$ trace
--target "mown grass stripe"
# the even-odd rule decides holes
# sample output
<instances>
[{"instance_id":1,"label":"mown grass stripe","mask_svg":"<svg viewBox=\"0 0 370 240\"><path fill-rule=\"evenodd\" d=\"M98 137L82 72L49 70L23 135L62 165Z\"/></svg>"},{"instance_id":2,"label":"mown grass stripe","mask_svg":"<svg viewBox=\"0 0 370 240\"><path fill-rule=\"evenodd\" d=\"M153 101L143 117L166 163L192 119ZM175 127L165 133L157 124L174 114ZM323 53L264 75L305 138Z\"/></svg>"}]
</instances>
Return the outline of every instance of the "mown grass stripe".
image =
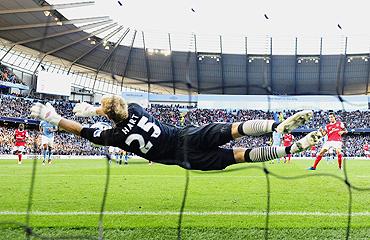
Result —
<instances>
[{"instance_id":1,"label":"mown grass stripe","mask_svg":"<svg viewBox=\"0 0 370 240\"><path fill-rule=\"evenodd\" d=\"M240 215L261 216L265 216L266 212L261 212L253 211L249 212L245 211L225 211L203 212L192 212L190 211L182 213L185 215L196 216L226 215ZM279 211L274 212L270 212L270 215L279 215L310 216L328 216L332 217L339 216L347 216L349 213L341 212L305 212ZM109 211L103 213L106 215L166 215L177 215L180 213L173 211ZM71 215L98 215L101 213L92 211L60 212L36 211L31 212L32 215L58 216ZM27 212L5 211L1 211L0 215L25 215ZM370 216L370 212L353 212L351 216Z\"/></svg>"}]
</instances>

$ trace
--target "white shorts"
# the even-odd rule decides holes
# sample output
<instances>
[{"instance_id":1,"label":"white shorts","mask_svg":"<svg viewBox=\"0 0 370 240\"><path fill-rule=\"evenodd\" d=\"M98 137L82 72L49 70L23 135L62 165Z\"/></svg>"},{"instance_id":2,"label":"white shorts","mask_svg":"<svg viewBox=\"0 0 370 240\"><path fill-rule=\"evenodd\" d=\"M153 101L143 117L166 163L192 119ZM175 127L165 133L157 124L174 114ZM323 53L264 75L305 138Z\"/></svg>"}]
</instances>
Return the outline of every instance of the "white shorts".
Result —
<instances>
[{"instance_id":1,"label":"white shorts","mask_svg":"<svg viewBox=\"0 0 370 240\"><path fill-rule=\"evenodd\" d=\"M341 150L342 148L342 142L340 141L326 141L322 147L322 149L324 149L328 150L332 148L336 150Z\"/></svg>"},{"instance_id":2,"label":"white shorts","mask_svg":"<svg viewBox=\"0 0 370 240\"><path fill-rule=\"evenodd\" d=\"M25 150L25 146L14 146L13 148L13 152L18 151L23 153Z\"/></svg>"},{"instance_id":3,"label":"white shorts","mask_svg":"<svg viewBox=\"0 0 370 240\"><path fill-rule=\"evenodd\" d=\"M46 144L51 147L53 147L54 139L54 137L49 138L43 135L41 137L41 145L44 146L42 145Z\"/></svg>"},{"instance_id":4,"label":"white shorts","mask_svg":"<svg viewBox=\"0 0 370 240\"><path fill-rule=\"evenodd\" d=\"M364 151L365 156L366 155L369 155L370 153L370 151Z\"/></svg>"},{"instance_id":5,"label":"white shorts","mask_svg":"<svg viewBox=\"0 0 370 240\"><path fill-rule=\"evenodd\" d=\"M114 153L119 153L121 149L117 147L110 146L108 149L109 153L113 154Z\"/></svg>"}]
</instances>

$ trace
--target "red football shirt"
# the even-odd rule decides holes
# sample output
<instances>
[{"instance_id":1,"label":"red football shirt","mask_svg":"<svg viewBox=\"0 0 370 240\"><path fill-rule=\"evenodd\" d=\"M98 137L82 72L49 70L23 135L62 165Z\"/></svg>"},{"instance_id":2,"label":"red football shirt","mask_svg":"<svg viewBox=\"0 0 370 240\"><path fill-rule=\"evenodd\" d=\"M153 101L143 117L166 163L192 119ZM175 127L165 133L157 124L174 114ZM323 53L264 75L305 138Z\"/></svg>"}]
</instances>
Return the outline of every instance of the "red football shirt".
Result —
<instances>
[{"instance_id":1,"label":"red football shirt","mask_svg":"<svg viewBox=\"0 0 370 240\"><path fill-rule=\"evenodd\" d=\"M346 128L345 127L343 123L339 121L334 122L336 123L330 123L326 125L325 130L327 133L328 137L328 141L342 141L342 136L338 133Z\"/></svg>"},{"instance_id":2,"label":"red football shirt","mask_svg":"<svg viewBox=\"0 0 370 240\"><path fill-rule=\"evenodd\" d=\"M285 134L283 138L284 144L284 146L288 146L292 145L293 137L293 135L291 134Z\"/></svg>"},{"instance_id":3,"label":"red football shirt","mask_svg":"<svg viewBox=\"0 0 370 240\"><path fill-rule=\"evenodd\" d=\"M26 139L28 135L27 131L25 130L21 131L18 129L16 129L15 132L15 146L25 146L26 144Z\"/></svg>"},{"instance_id":4,"label":"red football shirt","mask_svg":"<svg viewBox=\"0 0 370 240\"><path fill-rule=\"evenodd\" d=\"M365 151L368 151L369 149L369 145L367 144L366 143L363 147L364 152Z\"/></svg>"}]
</instances>

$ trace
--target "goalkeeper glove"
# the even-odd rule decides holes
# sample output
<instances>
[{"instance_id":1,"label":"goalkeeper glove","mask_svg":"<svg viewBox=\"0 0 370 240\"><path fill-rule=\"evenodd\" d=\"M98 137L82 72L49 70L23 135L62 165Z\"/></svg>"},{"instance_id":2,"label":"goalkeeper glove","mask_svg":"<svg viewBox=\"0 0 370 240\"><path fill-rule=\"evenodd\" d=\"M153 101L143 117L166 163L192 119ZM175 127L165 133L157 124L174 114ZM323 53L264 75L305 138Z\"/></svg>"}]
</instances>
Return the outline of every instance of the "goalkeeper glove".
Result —
<instances>
[{"instance_id":1,"label":"goalkeeper glove","mask_svg":"<svg viewBox=\"0 0 370 240\"><path fill-rule=\"evenodd\" d=\"M81 117L86 117L97 116L98 114L96 113L97 107L95 107L85 102L81 102L83 103L77 103L73 109L73 113L74 112L76 116Z\"/></svg>"},{"instance_id":2,"label":"goalkeeper glove","mask_svg":"<svg viewBox=\"0 0 370 240\"><path fill-rule=\"evenodd\" d=\"M35 103L31 108L31 117L34 117L39 119L44 120L56 126L58 126L59 123L62 118L59 114L57 114L54 108L50 103L46 103L45 105L40 103Z\"/></svg>"}]
</instances>

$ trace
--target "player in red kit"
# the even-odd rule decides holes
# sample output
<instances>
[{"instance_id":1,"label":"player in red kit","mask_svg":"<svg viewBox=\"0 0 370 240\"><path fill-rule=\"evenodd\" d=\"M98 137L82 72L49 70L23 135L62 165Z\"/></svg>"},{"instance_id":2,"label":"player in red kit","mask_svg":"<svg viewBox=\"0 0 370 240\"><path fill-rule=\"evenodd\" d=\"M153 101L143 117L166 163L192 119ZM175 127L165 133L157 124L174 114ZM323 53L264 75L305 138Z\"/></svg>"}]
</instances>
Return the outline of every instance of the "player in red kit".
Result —
<instances>
[{"instance_id":1,"label":"player in red kit","mask_svg":"<svg viewBox=\"0 0 370 240\"><path fill-rule=\"evenodd\" d=\"M370 158L369 146L368 143L365 143L363 147L365 157L368 158Z\"/></svg>"},{"instance_id":2,"label":"player in red kit","mask_svg":"<svg viewBox=\"0 0 370 240\"><path fill-rule=\"evenodd\" d=\"M348 132L345 127L343 123L339 121L337 121L334 113L329 113L329 123L326 125L325 130L320 129L322 132L323 136L328 135L328 139L327 140L322 147L322 148L317 156L313 166L308 169L311 170L316 170L316 168L318 164L322 158L325 153L331 148L335 149L338 157L338 166L340 170L342 167L342 163L343 155L341 151L342 147L342 135L347 133Z\"/></svg>"},{"instance_id":3,"label":"player in red kit","mask_svg":"<svg viewBox=\"0 0 370 240\"><path fill-rule=\"evenodd\" d=\"M25 130L24 129L24 124L20 123L18 129L15 130L15 145L13 149L13 153L17 155L18 155L18 164L21 164L22 162L22 154L25 150L26 142L26 140L28 136L28 132Z\"/></svg>"},{"instance_id":4,"label":"player in red kit","mask_svg":"<svg viewBox=\"0 0 370 240\"><path fill-rule=\"evenodd\" d=\"M292 145L292 140L293 142L294 136L292 134L288 133L289 134L285 134L283 137L283 142L285 147L288 146ZM286 154L288 155L284 156L284 163L286 163L287 162L287 158L288 156L288 163L290 163L291 158L291 154Z\"/></svg>"}]
</instances>

